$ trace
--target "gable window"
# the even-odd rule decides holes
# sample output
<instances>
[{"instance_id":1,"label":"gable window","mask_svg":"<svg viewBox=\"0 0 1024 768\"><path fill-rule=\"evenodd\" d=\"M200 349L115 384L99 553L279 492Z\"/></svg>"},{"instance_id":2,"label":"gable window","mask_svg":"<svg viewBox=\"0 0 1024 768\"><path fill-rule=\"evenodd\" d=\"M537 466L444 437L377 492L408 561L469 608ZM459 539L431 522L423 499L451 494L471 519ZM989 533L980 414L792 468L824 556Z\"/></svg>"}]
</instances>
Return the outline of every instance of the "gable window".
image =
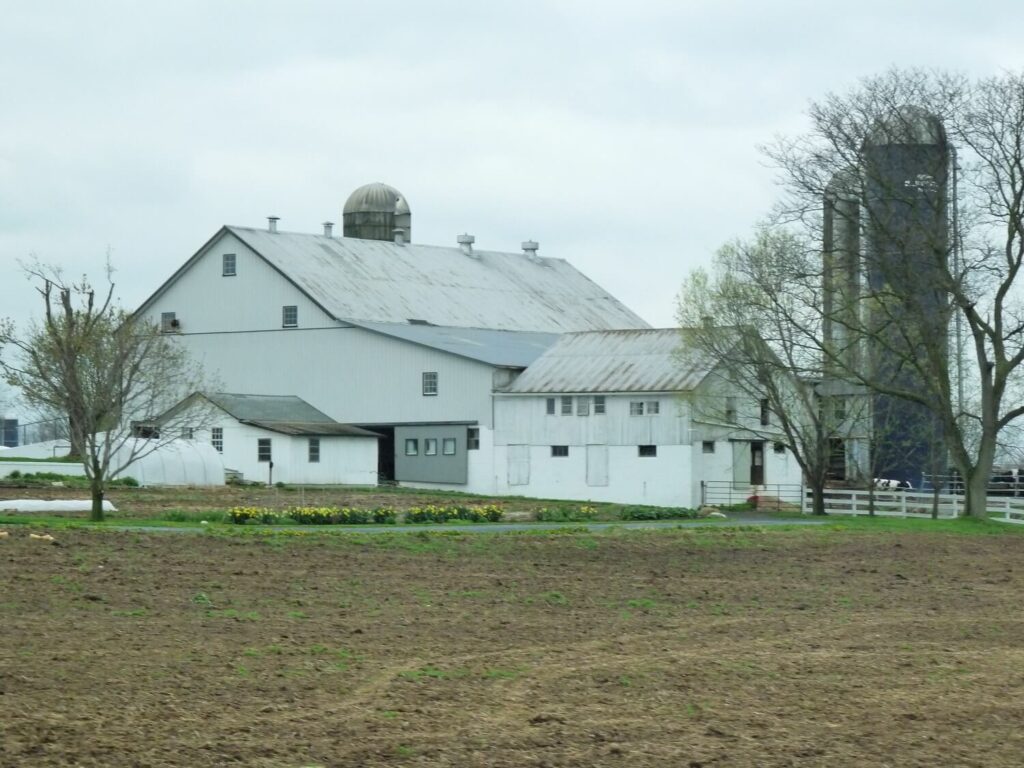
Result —
<instances>
[{"instance_id":1,"label":"gable window","mask_svg":"<svg viewBox=\"0 0 1024 768\"><path fill-rule=\"evenodd\" d=\"M836 424L841 424L846 421L847 415L846 398L844 397L838 396L833 398L833 416Z\"/></svg>"},{"instance_id":2,"label":"gable window","mask_svg":"<svg viewBox=\"0 0 1024 768\"><path fill-rule=\"evenodd\" d=\"M308 463L320 463L320 438L309 438L308 443Z\"/></svg>"},{"instance_id":3,"label":"gable window","mask_svg":"<svg viewBox=\"0 0 1024 768\"><path fill-rule=\"evenodd\" d=\"M236 254L232 253L227 253L222 255L222 276L236 276Z\"/></svg>"},{"instance_id":4,"label":"gable window","mask_svg":"<svg viewBox=\"0 0 1024 768\"><path fill-rule=\"evenodd\" d=\"M590 412L590 398L586 397L581 397L577 399L577 415L582 416L588 416Z\"/></svg>"},{"instance_id":5,"label":"gable window","mask_svg":"<svg viewBox=\"0 0 1024 768\"><path fill-rule=\"evenodd\" d=\"M602 415L606 413L606 399L604 395L599 395L593 397L593 413L596 415Z\"/></svg>"},{"instance_id":6,"label":"gable window","mask_svg":"<svg viewBox=\"0 0 1024 768\"><path fill-rule=\"evenodd\" d=\"M556 398L546 398L546 415L554 415L556 412Z\"/></svg>"},{"instance_id":7,"label":"gable window","mask_svg":"<svg viewBox=\"0 0 1024 768\"><path fill-rule=\"evenodd\" d=\"M769 401L766 397L760 400L760 423L762 426L766 426L770 424L770 414Z\"/></svg>"},{"instance_id":8,"label":"gable window","mask_svg":"<svg viewBox=\"0 0 1024 768\"><path fill-rule=\"evenodd\" d=\"M258 454L257 458L259 462L270 462L272 459L271 444L271 439L267 438L259 438L257 442Z\"/></svg>"},{"instance_id":9,"label":"gable window","mask_svg":"<svg viewBox=\"0 0 1024 768\"><path fill-rule=\"evenodd\" d=\"M424 455L430 456L437 455L437 438L425 438L424 443Z\"/></svg>"},{"instance_id":10,"label":"gable window","mask_svg":"<svg viewBox=\"0 0 1024 768\"><path fill-rule=\"evenodd\" d=\"M405 440L405 456L414 456L418 455L418 439L409 438Z\"/></svg>"},{"instance_id":11,"label":"gable window","mask_svg":"<svg viewBox=\"0 0 1024 768\"><path fill-rule=\"evenodd\" d=\"M217 452L222 453L223 451L223 427L213 427L211 430L211 443Z\"/></svg>"},{"instance_id":12,"label":"gable window","mask_svg":"<svg viewBox=\"0 0 1024 768\"><path fill-rule=\"evenodd\" d=\"M443 455L455 455L456 451L456 438L443 438L442 443L442 449Z\"/></svg>"},{"instance_id":13,"label":"gable window","mask_svg":"<svg viewBox=\"0 0 1024 768\"><path fill-rule=\"evenodd\" d=\"M181 430L181 439L190 440L194 439L194 427L183 427Z\"/></svg>"},{"instance_id":14,"label":"gable window","mask_svg":"<svg viewBox=\"0 0 1024 768\"><path fill-rule=\"evenodd\" d=\"M657 445L638 445L638 457L657 457Z\"/></svg>"},{"instance_id":15,"label":"gable window","mask_svg":"<svg viewBox=\"0 0 1024 768\"><path fill-rule=\"evenodd\" d=\"M715 441L702 441L702 452L705 454L711 454L715 453Z\"/></svg>"},{"instance_id":16,"label":"gable window","mask_svg":"<svg viewBox=\"0 0 1024 768\"><path fill-rule=\"evenodd\" d=\"M561 396L561 415L572 415L572 396Z\"/></svg>"},{"instance_id":17,"label":"gable window","mask_svg":"<svg viewBox=\"0 0 1024 768\"><path fill-rule=\"evenodd\" d=\"M644 403L641 401L630 401L630 416L636 416L643 415L644 411Z\"/></svg>"},{"instance_id":18,"label":"gable window","mask_svg":"<svg viewBox=\"0 0 1024 768\"><path fill-rule=\"evenodd\" d=\"M286 305L282 307L282 327L297 327L297 306L293 305Z\"/></svg>"},{"instance_id":19,"label":"gable window","mask_svg":"<svg viewBox=\"0 0 1024 768\"><path fill-rule=\"evenodd\" d=\"M655 415L660 413L660 401L646 401L646 408L648 415Z\"/></svg>"},{"instance_id":20,"label":"gable window","mask_svg":"<svg viewBox=\"0 0 1024 768\"><path fill-rule=\"evenodd\" d=\"M176 317L176 312L163 312L161 315L161 324L160 329L162 333L171 333L179 331L180 324Z\"/></svg>"},{"instance_id":21,"label":"gable window","mask_svg":"<svg viewBox=\"0 0 1024 768\"><path fill-rule=\"evenodd\" d=\"M551 445L551 457L569 457L569 447L566 445Z\"/></svg>"},{"instance_id":22,"label":"gable window","mask_svg":"<svg viewBox=\"0 0 1024 768\"><path fill-rule=\"evenodd\" d=\"M438 372L422 372L422 396L436 396L438 393Z\"/></svg>"},{"instance_id":23,"label":"gable window","mask_svg":"<svg viewBox=\"0 0 1024 768\"><path fill-rule=\"evenodd\" d=\"M469 427L467 430L467 450L479 450L480 444L480 435L479 428Z\"/></svg>"},{"instance_id":24,"label":"gable window","mask_svg":"<svg viewBox=\"0 0 1024 768\"><path fill-rule=\"evenodd\" d=\"M736 408L736 397L730 396L725 398L725 407L724 418L726 422L735 423L737 415Z\"/></svg>"}]
</instances>

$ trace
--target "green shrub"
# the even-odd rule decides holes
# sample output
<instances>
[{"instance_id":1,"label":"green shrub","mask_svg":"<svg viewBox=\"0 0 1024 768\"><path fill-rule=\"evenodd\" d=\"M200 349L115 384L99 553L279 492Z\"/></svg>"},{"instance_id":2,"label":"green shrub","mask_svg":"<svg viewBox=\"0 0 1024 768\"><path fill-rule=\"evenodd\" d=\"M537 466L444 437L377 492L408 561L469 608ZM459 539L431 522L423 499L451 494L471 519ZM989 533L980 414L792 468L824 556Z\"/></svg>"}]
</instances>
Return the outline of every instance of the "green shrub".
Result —
<instances>
[{"instance_id":1,"label":"green shrub","mask_svg":"<svg viewBox=\"0 0 1024 768\"><path fill-rule=\"evenodd\" d=\"M587 505L582 505L578 507L568 507L542 508L536 512L535 519L542 522L584 522L593 521L597 516L597 508Z\"/></svg>"},{"instance_id":2,"label":"green shrub","mask_svg":"<svg viewBox=\"0 0 1024 768\"><path fill-rule=\"evenodd\" d=\"M7 479L17 479L21 478L22 474L19 470L14 470L7 475Z\"/></svg>"},{"instance_id":3,"label":"green shrub","mask_svg":"<svg viewBox=\"0 0 1024 768\"><path fill-rule=\"evenodd\" d=\"M404 521L410 524L435 523L446 523L452 521L458 521L475 523L492 522L497 522L501 520L503 514L500 508L493 505L471 506L473 507L429 505L422 507L413 507L406 510Z\"/></svg>"},{"instance_id":4,"label":"green shrub","mask_svg":"<svg viewBox=\"0 0 1024 768\"><path fill-rule=\"evenodd\" d=\"M698 517L697 510L679 507L623 506L619 512L620 519L634 521L677 519L694 519Z\"/></svg>"}]
</instances>

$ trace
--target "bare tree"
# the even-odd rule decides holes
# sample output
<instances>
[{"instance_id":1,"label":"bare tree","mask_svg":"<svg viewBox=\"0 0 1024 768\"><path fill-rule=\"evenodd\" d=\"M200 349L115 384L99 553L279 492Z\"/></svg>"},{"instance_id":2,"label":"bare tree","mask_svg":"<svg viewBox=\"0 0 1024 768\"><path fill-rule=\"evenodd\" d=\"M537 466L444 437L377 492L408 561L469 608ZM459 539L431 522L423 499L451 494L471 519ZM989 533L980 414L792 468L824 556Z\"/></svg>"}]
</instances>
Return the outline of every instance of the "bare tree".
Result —
<instances>
[{"instance_id":1,"label":"bare tree","mask_svg":"<svg viewBox=\"0 0 1024 768\"><path fill-rule=\"evenodd\" d=\"M822 206L837 178L855 171L845 193L858 204L849 207L844 226L863 238L854 252L856 294L840 304L841 311L822 299L817 320L802 327L811 334L813 322L841 329L846 346L819 340L823 363L835 378L863 386L872 393L874 411L883 419L896 413L905 430L922 438L917 462L932 469L948 457L964 479L967 515L986 516L986 492L1001 434L1024 412L1019 393L1024 355L1024 305L1019 277L1024 260L1024 74L1008 74L975 82L944 74L893 71L865 81L846 95L831 95L810 107L811 128L806 135L777 141L765 151L779 169L786 196L776 213L776 225L798 232L805 242L821 242L825 237ZM817 268L792 272L788 286L819 280ZM855 359L843 352L854 347L861 353Z\"/></svg>"},{"instance_id":2,"label":"bare tree","mask_svg":"<svg viewBox=\"0 0 1024 768\"><path fill-rule=\"evenodd\" d=\"M59 269L36 263L24 269L43 300L44 318L21 334L11 319L0 323L0 371L9 385L20 390L24 401L39 412L64 414L71 455L81 461L90 483L92 499L91 520L104 519L103 501L107 483L137 461L180 434L181 425L164 424L160 435L153 433L141 440L136 424L164 412L201 386L201 372L171 335L117 307L113 300L114 287L109 266L106 289L98 293L84 276L79 282L66 282Z\"/></svg>"}]
</instances>

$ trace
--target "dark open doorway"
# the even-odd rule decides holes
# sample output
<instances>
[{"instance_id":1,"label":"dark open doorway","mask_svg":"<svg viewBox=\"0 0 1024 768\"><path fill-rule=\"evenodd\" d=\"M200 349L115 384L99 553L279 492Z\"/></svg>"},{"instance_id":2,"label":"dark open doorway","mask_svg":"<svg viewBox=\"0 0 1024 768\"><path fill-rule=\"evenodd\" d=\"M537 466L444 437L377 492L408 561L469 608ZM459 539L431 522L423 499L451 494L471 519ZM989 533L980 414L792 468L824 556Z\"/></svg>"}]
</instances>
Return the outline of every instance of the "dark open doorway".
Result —
<instances>
[{"instance_id":1,"label":"dark open doorway","mask_svg":"<svg viewBox=\"0 0 1024 768\"><path fill-rule=\"evenodd\" d=\"M750 481L751 485L763 485L765 482L764 459L764 441L752 441L750 452L751 459L750 474Z\"/></svg>"}]
</instances>

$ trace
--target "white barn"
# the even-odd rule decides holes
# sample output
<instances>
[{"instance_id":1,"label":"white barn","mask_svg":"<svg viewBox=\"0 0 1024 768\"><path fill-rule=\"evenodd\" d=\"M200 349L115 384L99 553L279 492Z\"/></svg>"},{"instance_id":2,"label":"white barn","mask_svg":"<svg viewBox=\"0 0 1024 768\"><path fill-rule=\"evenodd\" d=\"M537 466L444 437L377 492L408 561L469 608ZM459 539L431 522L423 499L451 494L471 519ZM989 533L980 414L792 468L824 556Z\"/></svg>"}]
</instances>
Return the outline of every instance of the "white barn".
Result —
<instances>
[{"instance_id":1,"label":"white barn","mask_svg":"<svg viewBox=\"0 0 1024 768\"><path fill-rule=\"evenodd\" d=\"M224 469L237 473L249 481L303 484L377 484L377 446L379 434L337 422L298 397L219 393L195 393L166 414L164 418L174 414L177 423L189 423L188 413L196 412L195 427L184 427L183 442L212 446L222 460Z\"/></svg>"},{"instance_id":2,"label":"white barn","mask_svg":"<svg viewBox=\"0 0 1024 768\"><path fill-rule=\"evenodd\" d=\"M495 398L495 466L506 470L498 474L498 492L539 497L692 507L701 504L701 480L724 481L743 493L753 494L766 487L801 484L801 469L790 452L777 450L770 423L763 424L759 405L723 379L717 362L694 350L681 352L685 335L679 328L566 333ZM737 409L738 415L725 420L725 407ZM722 409L722 419L713 418Z\"/></svg>"}]
</instances>

